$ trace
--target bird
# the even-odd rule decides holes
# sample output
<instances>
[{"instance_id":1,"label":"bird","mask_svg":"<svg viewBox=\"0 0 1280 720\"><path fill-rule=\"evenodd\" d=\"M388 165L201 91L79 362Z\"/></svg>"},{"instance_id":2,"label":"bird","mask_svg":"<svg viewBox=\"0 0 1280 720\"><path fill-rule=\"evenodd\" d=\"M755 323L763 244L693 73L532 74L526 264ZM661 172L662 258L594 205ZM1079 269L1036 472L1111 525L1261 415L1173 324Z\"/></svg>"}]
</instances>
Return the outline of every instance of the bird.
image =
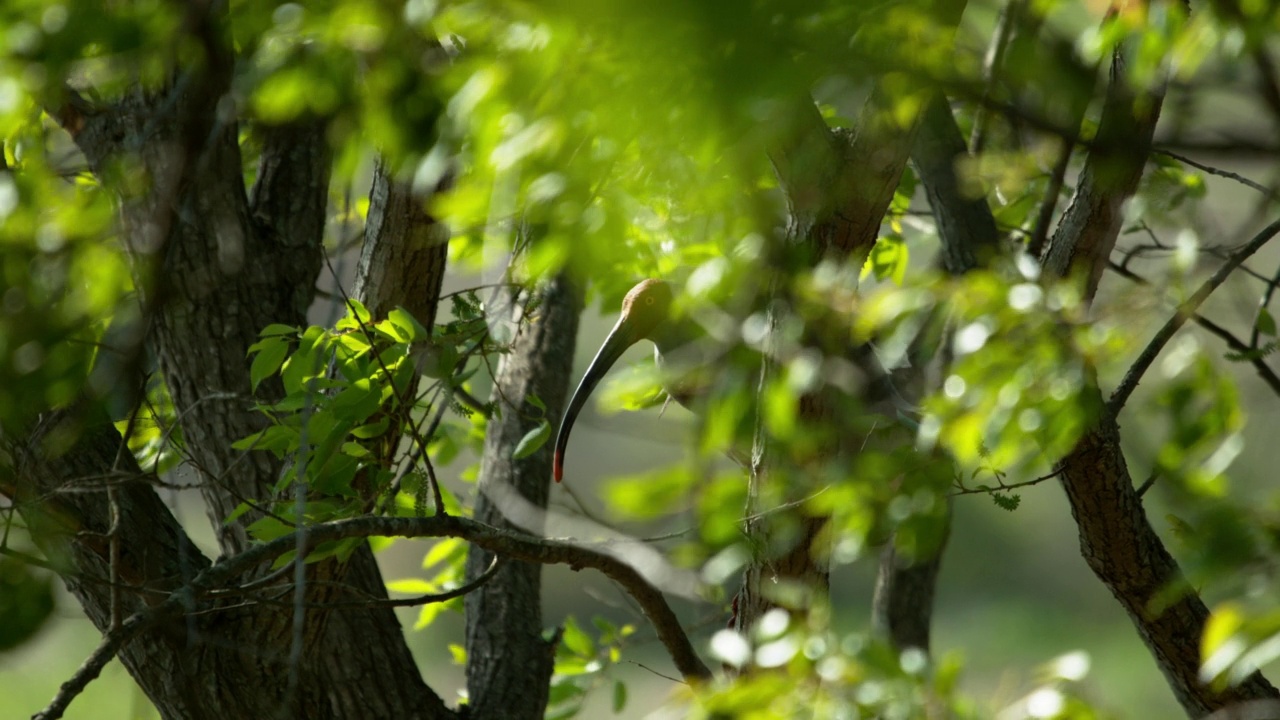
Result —
<instances>
[{"instance_id":1,"label":"bird","mask_svg":"<svg viewBox=\"0 0 1280 720\"><path fill-rule=\"evenodd\" d=\"M699 399L711 390L713 373L724 370L726 356L709 342L704 328L692 319L672 313L673 290L665 280L650 278L637 283L624 297L619 318L592 360L570 400L563 415L554 446L553 473L556 482L562 482L565 450L576 418L594 389L626 350L641 340L649 340L655 345L655 361L668 396L694 413L701 410ZM861 402L877 417L893 417L910 425L918 410L898 392L893 375L895 369L886 365L872 342L865 342L851 352L849 357L861 378ZM740 465L750 454L731 447L727 453Z\"/></svg>"},{"instance_id":2,"label":"bird","mask_svg":"<svg viewBox=\"0 0 1280 720\"><path fill-rule=\"evenodd\" d=\"M664 378L665 389L670 397L686 408L691 408L701 389L698 373L690 371L691 362L687 362L688 349L705 335L701 327L688 318L677 317L672 314L673 291L668 283L660 279L650 278L637 283L624 297L620 316L588 367L567 406L559 428L554 448L553 473L556 482L562 482L564 453L576 418L594 389L625 351L640 340L648 339L655 345L655 361Z\"/></svg>"}]
</instances>

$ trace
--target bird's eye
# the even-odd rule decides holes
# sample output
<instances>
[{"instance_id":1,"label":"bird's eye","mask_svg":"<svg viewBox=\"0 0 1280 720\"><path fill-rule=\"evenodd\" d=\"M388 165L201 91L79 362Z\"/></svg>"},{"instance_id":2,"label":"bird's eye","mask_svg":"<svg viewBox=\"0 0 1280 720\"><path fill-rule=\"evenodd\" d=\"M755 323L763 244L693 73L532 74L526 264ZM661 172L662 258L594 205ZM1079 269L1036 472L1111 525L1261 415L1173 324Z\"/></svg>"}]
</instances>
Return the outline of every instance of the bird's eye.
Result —
<instances>
[{"instance_id":1,"label":"bird's eye","mask_svg":"<svg viewBox=\"0 0 1280 720\"><path fill-rule=\"evenodd\" d=\"M645 301L647 305L651 305L654 303L655 299L652 297L646 297Z\"/></svg>"}]
</instances>

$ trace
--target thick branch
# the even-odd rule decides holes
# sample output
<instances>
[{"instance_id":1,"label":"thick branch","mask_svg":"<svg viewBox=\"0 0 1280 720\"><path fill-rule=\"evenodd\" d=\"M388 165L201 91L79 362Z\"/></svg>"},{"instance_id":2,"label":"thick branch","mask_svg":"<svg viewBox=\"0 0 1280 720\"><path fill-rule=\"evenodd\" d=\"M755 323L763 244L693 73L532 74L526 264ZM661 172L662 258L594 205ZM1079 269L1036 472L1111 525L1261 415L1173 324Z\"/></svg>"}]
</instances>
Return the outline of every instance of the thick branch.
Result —
<instances>
[{"instance_id":1,"label":"thick branch","mask_svg":"<svg viewBox=\"0 0 1280 720\"><path fill-rule=\"evenodd\" d=\"M328 181L333 154L326 136L328 125L323 119L305 118L285 125L262 127L263 143L256 179L249 196L249 209L253 216L270 234L270 239L285 247L310 245L323 234L329 192ZM301 301L306 305L311 301L309 292Z\"/></svg>"},{"instance_id":2,"label":"thick branch","mask_svg":"<svg viewBox=\"0 0 1280 720\"><path fill-rule=\"evenodd\" d=\"M1103 409L1095 424L1059 464L1064 489L1079 529L1082 554L1092 570L1122 604L1187 714L1196 718L1246 700L1276 697L1276 690L1257 673L1238 686L1217 692L1199 679L1199 643L1209 612L1194 589L1187 587L1179 567L1149 522L1123 456L1114 410L1119 408L1161 345L1188 316L1180 311L1148 349L1150 357L1137 363L1109 406L1104 405L1097 386L1087 388L1084 402ZM1129 89L1121 53L1117 49L1096 145L1091 148L1077 192L1055 235L1043 263L1050 276L1063 277L1078 267L1088 272L1087 297L1092 299L1120 229L1123 204L1134 194L1148 153L1163 90L1139 94ZM1194 309L1217 284L1206 284L1186 310ZM1266 239L1260 236L1253 241L1260 245Z\"/></svg>"},{"instance_id":3,"label":"thick branch","mask_svg":"<svg viewBox=\"0 0 1280 720\"><path fill-rule=\"evenodd\" d=\"M1086 273L1086 296L1092 298L1122 226L1124 205L1136 191L1148 156L1164 93L1164 85L1142 93L1136 92L1129 84L1121 51L1117 49L1113 58L1111 77L1095 143L1090 149L1077 190L1052 239L1043 261L1044 267L1053 276L1064 277L1076 269Z\"/></svg>"},{"instance_id":4,"label":"thick branch","mask_svg":"<svg viewBox=\"0 0 1280 720\"><path fill-rule=\"evenodd\" d=\"M569 540L542 538L515 531L498 528L467 518L442 515L422 518L388 517L363 517L314 525L307 529L307 541L313 547L325 542L377 536L415 538L457 537L494 554L508 559L541 564L565 564L574 569L588 568L596 569L623 587L637 602L650 620L681 674L689 681L710 678L710 671L702 661L661 592L628 563L626 549L617 543L582 544ZM161 613L175 611L180 603L190 597L200 597L211 591L234 589L236 581L253 569L296 549L297 536L290 534L224 559L202 572L149 612Z\"/></svg>"},{"instance_id":5,"label":"thick branch","mask_svg":"<svg viewBox=\"0 0 1280 720\"><path fill-rule=\"evenodd\" d=\"M382 317L397 305L402 306L429 329L434 324L446 265L448 231L426 208L427 195L414 192L410 185L394 177L386 160L380 157L376 167L373 185L370 190L370 203L365 237L358 268L358 279L353 291L375 317Z\"/></svg>"},{"instance_id":6,"label":"thick branch","mask_svg":"<svg viewBox=\"0 0 1280 720\"><path fill-rule=\"evenodd\" d=\"M931 209L937 225L943 252L941 261L949 274L958 275L991 262L998 250L999 234L990 207L981 195L966 194L957 172L960 161L969 156L963 137L944 96L938 92L927 104L912 148L911 159L925 188Z\"/></svg>"},{"instance_id":7,"label":"thick branch","mask_svg":"<svg viewBox=\"0 0 1280 720\"><path fill-rule=\"evenodd\" d=\"M1200 680L1199 642L1210 613L1194 589L1187 586L1180 569L1150 524L1120 448L1119 428L1112 416L1104 415L1097 425L1058 466L1063 476L1063 485L1080 532L1081 551L1087 563L1125 609L1185 711L1194 719L1248 700L1277 698L1276 688L1256 672L1238 686L1216 690ZM1096 389L1092 390L1096 400L1101 403Z\"/></svg>"}]
</instances>

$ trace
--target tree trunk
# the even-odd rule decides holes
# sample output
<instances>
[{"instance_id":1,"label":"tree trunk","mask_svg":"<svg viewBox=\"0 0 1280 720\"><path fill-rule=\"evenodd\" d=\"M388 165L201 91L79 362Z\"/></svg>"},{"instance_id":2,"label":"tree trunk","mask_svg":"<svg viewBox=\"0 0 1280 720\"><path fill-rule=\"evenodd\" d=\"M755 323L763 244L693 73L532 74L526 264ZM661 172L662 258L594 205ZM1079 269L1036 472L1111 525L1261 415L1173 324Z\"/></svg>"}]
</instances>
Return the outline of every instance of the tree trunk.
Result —
<instances>
[{"instance_id":1,"label":"tree trunk","mask_svg":"<svg viewBox=\"0 0 1280 720\"><path fill-rule=\"evenodd\" d=\"M54 114L65 122L99 176L114 182L113 160L126 148L142 148L137 161L151 182L143 194L123 194L121 225L144 296L148 345L158 360L178 415L189 462L195 468L225 557L248 547L247 525L261 514L252 510L233 523L222 522L242 501L269 499L282 466L270 453L233 451L230 443L265 427L266 420L253 403L280 398L279 382L263 382L255 396L250 390L246 350L268 323L303 325L321 261L331 159L323 121L306 121L265 131L257 183L246 192L236 127L216 111L227 88L229 67L181 75L163 92L129 94L116 105L93 107L75 96ZM193 597L186 618L171 630L140 633L124 646L124 665L166 718L305 716L311 718L446 717L452 714L422 680L394 613L386 605L351 611L306 609L302 647L297 646L293 602L238 605L234 601ZM102 633L137 604L104 610L120 603L99 580L117 576L160 588L175 581L175 569L199 568L210 562L194 550L141 475L113 426L66 413L50 416L37 433L20 444L27 460L17 482L31 502L21 512L55 517L70 527L107 531L101 520L118 504L115 541L121 562L109 573L100 554L77 537L65 579ZM385 588L368 546L361 546L346 564L331 560L308 566L307 604L345 595L385 599ZM114 501L104 491L83 493L84 478L112 478L124 473ZM50 434L72 445L63 452L48 447ZM88 429L77 441L67 428L82 424ZM222 37L217 28L208 33L212 44Z\"/></svg>"},{"instance_id":2,"label":"tree trunk","mask_svg":"<svg viewBox=\"0 0 1280 720\"><path fill-rule=\"evenodd\" d=\"M1195 589L1187 587L1179 567L1149 523L1123 457L1114 408L1105 405L1096 382L1085 390L1085 403L1098 409L1099 417L1073 450L1058 463L1062 483L1079 529L1082 554L1093 571L1126 610L1186 713L1194 719L1245 700L1277 698L1276 688L1256 673L1239 686L1218 692L1200 681L1199 643L1209 614ZM1050 276L1062 279L1074 272L1084 274L1087 300L1092 298L1121 228L1124 203L1133 196L1144 169L1164 93L1163 85L1139 94L1128 83L1121 49L1115 51L1106 101L1096 137L1073 199L1053 236L1043 263ZM1171 592L1176 592L1172 600L1162 601Z\"/></svg>"},{"instance_id":3,"label":"tree trunk","mask_svg":"<svg viewBox=\"0 0 1280 720\"><path fill-rule=\"evenodd\" d=\"M511 454L522 438L543 423L556 428L567 395L582 300L579 291L563 273L542 288L538 320L522 325L510 354L504 357L493 394L498 410L486 433L474 518L493 527L517 529L540 536L543 532L542 511L547 507L553 447L549 442L527 457L516 459ZM466 597L467 678L472 718L537 720L545 713L558 636L546 639L541 613L541 565L506 560L487 583ZM468 554L466 574L469 581L481 576L495 559L494 554L473 546ZM544 413L528 399L536 396L550 413Z\"/></svg>"}]
</instances>

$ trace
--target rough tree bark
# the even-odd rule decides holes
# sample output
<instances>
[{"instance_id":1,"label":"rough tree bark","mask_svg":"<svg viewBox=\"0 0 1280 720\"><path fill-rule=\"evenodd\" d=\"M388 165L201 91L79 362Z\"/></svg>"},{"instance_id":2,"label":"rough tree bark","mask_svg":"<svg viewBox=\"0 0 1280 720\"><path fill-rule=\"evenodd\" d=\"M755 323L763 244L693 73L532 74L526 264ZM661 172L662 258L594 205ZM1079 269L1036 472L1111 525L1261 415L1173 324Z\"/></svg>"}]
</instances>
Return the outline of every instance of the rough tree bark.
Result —
<instances>
[{"instance_id":1,"label":"rough tree bark","mask_svg":"<svg viewBox=\"0 0 1280 720\"><path fill-rule=\"evenodd\" d=\"M474 513L475 519L495 527L518 529L541 536L543 520L538 513L547 507L552 459L551 442L521 460L511 456L520 439L546 421L554 429L567 397L582 299L580 292L564 273L543 286L537 319L522 326L509 354L503 358L492 400L497 403L498 415L488 424ZM541 565L511 561L503 563L487 583L466 597L467 675L471 717L500 719L541 718L545 712L558 637L544 638L541 610ZM472 546L467 559L466 576L471 581L483 574L496 557L491 552ZM552 414L545 417L528 398L535 395ZM514 309L514 296L502 305Z\"/></svg>"},{"instance_id":2,"label":"rough tree bark","mask_svg":"<svg viewBox=\"0 0 1280 720\"><path fill-rule=\"evenodd\" d=\"M1086 400L1099 409L1100 417L1068 455L1059 462L1063 487L1079 529L1082 554L1092 570L1126 610L1178 700L1190 717L1201 717L1245 701L1277 698L1277 690L1257 672L1235 687L1219 690L1201 682L1199 644L1209 612L1195 590L1186 586L1180 568L1150 524L1123 455L1116 415L1120 409L1104 402L1096 384L1086 390ZM1163 87L1139 93L1127 81L1121 49L1114 54L1106 100L1095 143L1090 150L1077 190L1052 239L1042 265L1053 278L1083 273L1088 298L1092 298L1121 228L1124 204L1133 196L1145 166L1163 98Z\"/></svg>"},{"instance_id":3,"label":"rough tree bark","mask_svg":"<svg viewBox=\"0 0 1280 720\"><path fill-rule=\"evenodd\" d=\"M244 188L237 125L218 110L229 87L232 58L221 19L210 15L192 32L204 41L208 63L176 74L167 87L147 92L136 89L114 103L96 106L69 92L69 102L54 112L80 146L94 171L110 185L118 180L111 163L123 156L151 181L140 195L122 194L120 221L150 317L146 343L158 359L180 419L189 462L196 469L224 557L247 548L246 524L260 514L251 511L235 523L222 522L241 501L269 498L282 466L270 454L234 452L231 442L263 428L265 420L252 405L280 397L280 385L267 382L251 394L245 352L267 323L303 324L321 262L330 159L323 121L311 120L263 130L262 159L254 188ZM306 644L294 678L289 671L294 619L289 603L237 606L233 600L192 599L191 613L168 629L137 633L123 648L124 665L166 718L277 717L444 717L453 715L423 682L393 612L375 601L386 596L384 584L366 545L346 563L321 562L309 570L307 589L310 604L341 595L375 599L370 608L347 611L308 610ZM101 632L112 633L112 619L154 600L147 593L168 587L210 563L190 543L141 475L114 427L71 410L47 415L32 435L15 443L20 511L34 519L49 515L75 535L62 537L71 550L65 580ZM114 502L118 518L114 531L121 561L109 569L100 537L112 529L101 520L111 515L107 492L83 492L88 478L122 478ZM413 238L410 224L372 229L372 242ZM125 578L138 591L112 594L104 579ZM74 425L86 428L72 443Z\"/></svg>"},{"instance_id":4,"label":"rough tree bark","mask_svg":"<svg viewBox=\"0 0 1280 720\"><path fill-rule=\"evenodd\" d=\"M245 352L268 324L304 325L320 267L332 160L324 118L305 118L285 126L251 128L261 141L261 159L253 188L245 188L238 126L229 97L233 60L222 4L193 5L186 30L204 49L160 87L131 90L118 99L92 103L69 89L51 113L71 135L100 179L120 195L120 225L143 296L144 343L158 361L180 422L185 450L211 514L222 556L214 563L191 543L94 399L42 416L26 436L0 436L1 485L105 640L39 717L54 718L116 655L165 718L452 718L472 711L453 711L422 680L367 544L361 544L346 562L330 559L307 565L302 588L291 584L292 573L269 571L272 562L301 543L382 535L464 538L513 562L475 580L494 584L474 600L471 636L477 648L468 676L474 710L505 718L513 707L545 707L553 644L541 638L536 568L516 561L596 568L627 589L650 618L681 673L692 680L710 675L660 592L624 560L570 543L557 543L442 514L429 518L368 518L339 528L317 526L264 545L250 543L246 526L264 513L284 464L268 452L236 452L231 443L266 427L256 405L281 399L281 383L270 378L252 390ZM432 326L445 264L444 236L421 202L380 163L375 174L355 295L377 316L399 304ZM563 404L580 299L559 279L501 379L504 395L518 398L493 429L480 516L499 522L491 491L511 483L545 503L548 451L513 465L496 446L528 429L528 392L555 408ZM116 385L141 386L144 353L140 343L124 361ZM258 504L230 523L223 520L246 500ZM539 702L511 702L524 687L538 694Z\"/></svg>"}]
</instances>

